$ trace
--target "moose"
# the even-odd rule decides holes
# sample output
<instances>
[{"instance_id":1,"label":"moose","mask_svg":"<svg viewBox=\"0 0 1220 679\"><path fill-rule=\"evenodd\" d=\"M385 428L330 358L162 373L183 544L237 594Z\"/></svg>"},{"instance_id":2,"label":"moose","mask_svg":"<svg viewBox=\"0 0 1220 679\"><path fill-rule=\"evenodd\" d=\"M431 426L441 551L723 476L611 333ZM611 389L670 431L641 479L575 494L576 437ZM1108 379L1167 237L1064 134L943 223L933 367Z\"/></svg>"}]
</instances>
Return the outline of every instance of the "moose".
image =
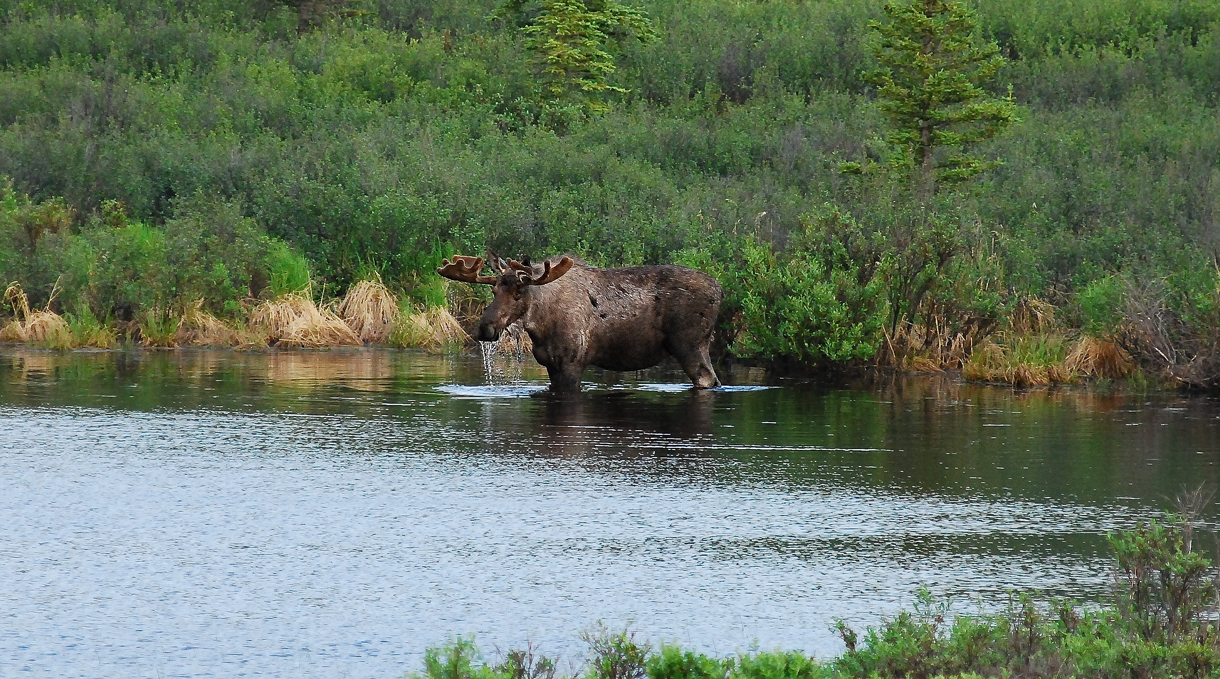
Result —
<instances>
[{"instance_id":1,"label":"moose","mask_svg":"<svg viewBox=\"0 0 1220 679\"><path fill-rule=\"evenodd\" d=\"M532 265L528 256L518 261L489 254L488 266L496 275L483 275L484 258L460 256L444 260L437 273L452 280L493 286L493 299L480 318L476 339L495 342L509 325L519 321L532 341L534 358L547 369L553 394L579 392L582 372L589 364L613 371L638 370L658 365L666 356L673 356L698 389L721 386L709 357L709 346L723 296L720 283L706 274L678 265L658 265L608 269L596 268L567 255Z\"/></svg>"}]
</instances>

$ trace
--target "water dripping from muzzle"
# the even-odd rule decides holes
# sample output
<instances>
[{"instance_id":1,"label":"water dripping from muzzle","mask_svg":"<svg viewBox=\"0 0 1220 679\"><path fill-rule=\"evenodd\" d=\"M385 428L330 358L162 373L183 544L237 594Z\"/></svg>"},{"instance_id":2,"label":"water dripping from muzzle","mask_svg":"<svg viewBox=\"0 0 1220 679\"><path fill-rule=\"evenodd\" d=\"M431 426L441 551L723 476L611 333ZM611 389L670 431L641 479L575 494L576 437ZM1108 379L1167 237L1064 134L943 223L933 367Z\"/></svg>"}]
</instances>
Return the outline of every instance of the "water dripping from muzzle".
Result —
<instances>
[{"instance_id":1,"label":"water dripping from muzzle","mask_svg":"<svg viewBox=\"0 0 1220 679\"><path fill-rule=\"evenodd\" d=\"M499 340L491 342L482 341L478 342L482 353L483 365L486 379L489 384L495 382L497 370L495 363L495 359L498 353Z\"/></svg>"},{"instance_id":2,"label":"water dripping from muzzle","mask_svg":"<svg viewBox=\"0 0 1220 679\"><path fill-rule=\"evenodd\" d=\"M520 325L514 324L505 329L496 341L488 342L483 341L479 342L487 384L511 384L522 380L522 370L527 352L533 349L529 337Z\"/></svg>"}]
</instances>

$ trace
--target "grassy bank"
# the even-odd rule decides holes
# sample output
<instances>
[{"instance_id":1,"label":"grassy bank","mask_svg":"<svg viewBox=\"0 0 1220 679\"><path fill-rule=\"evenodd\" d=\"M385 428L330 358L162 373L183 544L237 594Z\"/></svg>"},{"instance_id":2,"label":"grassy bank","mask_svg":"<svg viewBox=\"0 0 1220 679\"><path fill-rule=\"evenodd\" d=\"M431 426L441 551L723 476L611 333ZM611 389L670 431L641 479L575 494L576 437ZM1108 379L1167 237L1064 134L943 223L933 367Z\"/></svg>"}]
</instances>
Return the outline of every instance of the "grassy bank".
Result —
<instances>
[{"instance_id":1,"label":"grassy bank","mask_svg":"<svg viewBox=\"0 0 1220 679\"><path fill-rule=\"evenodd\" d=\"M460 323L445 307L423 308L401 300L379 281L360 281L343 296L318 305L307 289L262 300L247 300L225 321L206 310L203 297L184 306L152 307L130 322L99 321L86 306L62 316L49 308L31 310L27 294L16 284L9 286L4 297L14 316L0 327L0 341L18 342L49 349L106 348L136 345L146 347L208 346L253 349L272 347L321 348L375 344L440 351L460 348L471 339Z\"/></svg>"},{"instance_id":2,"label":"grassy bank","mask_svg":"<svg viewBox=\"0 0 1220 679\"><path fill-rule=\"evenodd\" d=\"M367 0L292 3L221 0L0 1L0 175L10 178L0 202L0 283L20 283L32 308L76 319L83 339L91 317L121 339L170 338L195 307L243 334L256 304L301 291L310 279L315 303L377 278L419 310L457 305L430 272L443 255L495 250L538 257L571 251L600 266L680 262L712 272L728 292L720 334L733 356L827 369L864 365L969 370L980 378L1036 383L1073 374L1065 362L1081 338L1113 345L1149 378L1196 389L1220 387L1220 193L1220 9L1206 1L978 0L976 41L996 44L1005 64L985 86L992 96L1011 92L1019 121L976 149L989 170L954 190L928 198L891 179L841 170L888 163L887 123L868 73L877 67L870 21L885 19L880 0L808 3L642 0L635 6L654 28L650 40L605 41L605 88L596 106L556 100L527 30L541 3L521 3L522 16L496 15L496 0L463 3ZM1055 309L1054 333L1025 340L1019 314L1042 303Z\"/></svg>"},{"instance_id":3,"label":"grassy bank","mask_svg":"<svg viewBox=\"0 0 1220 679\"><path fill-rule=\"evenodd\" d=\"M543 656L535 649L513 650L485 663L471 640L458 638L427 651L420 679L552 679L558 676L578 676L595 679L928 679L933 677L1092 678L1196 678L1220 676L1220 623L1216 620L1218 572L1201 552L1196 513L1209 504L1211 496L1196 491L1179 497L1178 513L1110 536L1115 578L1114 598L1101 608L1083 607L1064 601L1038 606L1028 597L1015 595L1004 611L991 615L955 616L925 591L919 594L913 609L860 632L839 621L834 629L846 646L843 655L833 659L816 659L797 651L749 652L726 658L712 657L664 643L655 648L629 631L612 630L600 624L580 634L587 647L584 668L563 673L557 660Z\"/></svg>"}]
</instances>

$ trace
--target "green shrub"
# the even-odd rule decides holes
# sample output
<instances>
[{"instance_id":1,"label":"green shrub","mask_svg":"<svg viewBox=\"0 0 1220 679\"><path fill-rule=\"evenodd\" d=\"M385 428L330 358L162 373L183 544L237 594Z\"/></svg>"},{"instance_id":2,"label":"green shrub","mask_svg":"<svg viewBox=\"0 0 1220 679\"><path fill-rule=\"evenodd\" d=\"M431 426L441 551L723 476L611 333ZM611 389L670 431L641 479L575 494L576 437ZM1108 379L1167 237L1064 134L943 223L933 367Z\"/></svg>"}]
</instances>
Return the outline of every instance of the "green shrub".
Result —
<instances>
[{"instance_id":1,"label":"green shrub","mask_svg":"<svg viewBox=\"0 0 1220 679\"><path fill-rule=\"evenodd\" d=\"M725 679L734 665L732 661L723 661L687 650L685 651L676 645L662 644L658 652L648 657L645 663L648 679Z\"/></svg>"},{"instance_id":2,"label":"green shrub","mask_svg":"<svg viewBox=\"0 0 1220 679\"><path fill-rule=\"evenodd\" d=\"M1124 318L1122 306L1127 283L1120 276L1112 275L1096 279L1077 293L1076 302L1080 310L1082 329L1091 334L1099 336L1105 336L1116 331Z\"/></svg>"},{"instance_id":3,"label":"green shrub","mask_svg":"<svg viewBox=\"0 0 1220 679\"><path fill-rule=\"evenodd\" d=\"M877 235L869 233L840 209L830 206L806 219L804 232L796 237L787 252L775 253L774 248L749 238L743 247L742 328L733 345L742 355L772 358L788 357L811 365L860 362L876 354L886 316L885 289L879 270L881 263L875 258Z\"/></svg>"},{"instance_id":4,"label":"green shrub","mask_svg":"<svg viewBox=\"0 0 1220 679\"><path fill-rule=\"evenodd\" d=\"M646 663L652 647L648 642L636 642L635 633L625 629L616 633L600 622L593 627L581 633L581 638L589 647L590 656L587 667L587 676L591 679L641 679L647 675Z\"/></svg>"},{"instance_id":5,"label":"green shrub","mask_svg":"<svg viewBox=\"0 0 1220 679\"><path fill-rule=\"evenodd\" d=\"M799 651L776 651L739 656L729 675L734 679L819 679L831 676L830 669L819 664Z\"/></svg>"},{"instance_id":6,"label":"green shrub","mask_svg":"<svg viewBox=\"0 0 1220 679\"><path fill-rule=\"evenodd\" d=\"M71 228L76 213L61 197L41 202L32 201L29 196L14 190L10 179L0 176L0 279L7 283L20 282L33 307L45 307L53 300L70 308L78 303L89 270L91 254L86 245L73 235Z\"/></svg>"},{"instance_id":7,"label":"green shrub","mask_svg":"<svg viewBox=\"0 0 1220 679\"><path fill-rule=\"evenodd\" d=\"M83 232L82 237L97 255L89 276L89 296L92 308L102 317L111 315L120 320L131 321L147 310L167 302L165 289L167 245L164 230L138 222L127 223L123 221L116 224L97 222Z\"/></svg>"},{"instance_id":8,"label":"green shrub","mask_svg":"<svg viewBox=\"0 0 1220 679\"><path fill-rule=\"evenodd\" d=\"M268 253L272 251L272 241L254 220L243 216L238 205L198 194L177 204L174 218L167 221L165 228L165 292L168 299L186 301L205 298L207 307L215 313L231 316L239 311L241 298L254 297L270 284L270 270L267 260Z\"/></svg>"},{"instance_id":9,"label":"green shrub","mask_svg":"<svg viewBox=\"0 0 1220 679\"><path fill-rule=\"evenodd\" d=\"M480 668L475 665L481 659L473 638L464 638L459 635L441 647L426 649L424 659L424 676L428 679L473 679Z\"/></svg>"}]
</instances>

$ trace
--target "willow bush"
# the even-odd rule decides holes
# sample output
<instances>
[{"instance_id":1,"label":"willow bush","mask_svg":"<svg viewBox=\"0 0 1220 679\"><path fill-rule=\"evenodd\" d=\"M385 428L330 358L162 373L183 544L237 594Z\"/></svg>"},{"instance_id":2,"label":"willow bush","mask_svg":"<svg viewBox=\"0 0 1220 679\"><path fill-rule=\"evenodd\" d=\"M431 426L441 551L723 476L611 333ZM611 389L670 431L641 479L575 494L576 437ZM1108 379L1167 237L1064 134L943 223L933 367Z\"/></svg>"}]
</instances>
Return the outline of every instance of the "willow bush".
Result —
<instances>
[{"instance_id":1,"label":"willow bush","mask_svg":"<svg viewBox=\"0 0 1220 679\"><path fill-rule=\"evenodd\" d=\"M1004 64L980 89L993 99L1012 95L1022 120L971 150L987 171L960 186L953 210L936 207L953 254L922 293L920 258L930 242L898 233L894 215L925 210L895 190L862 190L839 170L845 161L878 162L889 158L886 118L875 105L877 90L861 75L877 68L869 22L885 20L882 0L779 3L655 0L618 3L649 19L657 39L616 41L596 107L557 127L546 122L535 53L514 21L491 20L497 1L355 0L302 24L297 6L278 2L119 0L0 0L0 175L11 177L14 192L68 220L34 239L9 218L26 208L5 207L0 228L0 268L42 304L59 280L66 311L87 291L96 316L137 317L157 286L129 287L124 280L177 274L122 262L183 256L192 279L223 291L208 307L226 313L235 295L264 284L237 243L264 236L304 258L291 266L334 292L374 275L416 299L437 297L426 289L438 255L486 250L543 256L567 250L604 266L694 260L729 269L742 266L747 242L786 262L805 230L804 218L830 203L908 256L882 277L888 329L938 316L995 316L1023 297L1047 300L1077 319L1119 334L1133 319L1089 316L1099 281L1163 281L1168 336L1192 357L1212 343L1206 272L1220 250L1216 199L1220 154L1216 91L1220 91L1220 10L1203 0L977 1L977 41L995 44ZM222 260L223 273L197 249L156 254L172 229L212 228L187 208L195 195L236 211L216 224L243 224L250 237L191 235ZM101 230L109 201L122 205L133 231ZM871 298L843 319L873 317ZM741 289L725 308L740 312ZM774 347L791 358L807 349Z\"/></svg>"}]
</instances>

